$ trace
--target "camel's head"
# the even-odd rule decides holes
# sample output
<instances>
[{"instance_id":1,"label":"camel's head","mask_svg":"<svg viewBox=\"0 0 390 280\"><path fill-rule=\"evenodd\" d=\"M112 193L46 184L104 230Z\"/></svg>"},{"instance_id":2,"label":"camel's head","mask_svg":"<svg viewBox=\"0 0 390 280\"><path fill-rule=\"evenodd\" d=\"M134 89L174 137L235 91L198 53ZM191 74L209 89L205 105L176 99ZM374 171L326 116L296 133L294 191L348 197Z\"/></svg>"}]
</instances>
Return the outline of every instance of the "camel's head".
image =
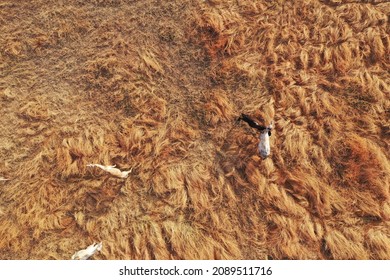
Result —
<instances>
[{"instance_id":1,"label":"camel's head","mask_svg":"<svg viewBox=\"0 0 390 280\"><path fill-rule=\"evenodd\" d=\"M131 169L127 171L122 171L121 174L121 176L119 177L123 178L127 178L130 172L131 174L132 170L133 169Z\"/></svg>"}]
</instances>

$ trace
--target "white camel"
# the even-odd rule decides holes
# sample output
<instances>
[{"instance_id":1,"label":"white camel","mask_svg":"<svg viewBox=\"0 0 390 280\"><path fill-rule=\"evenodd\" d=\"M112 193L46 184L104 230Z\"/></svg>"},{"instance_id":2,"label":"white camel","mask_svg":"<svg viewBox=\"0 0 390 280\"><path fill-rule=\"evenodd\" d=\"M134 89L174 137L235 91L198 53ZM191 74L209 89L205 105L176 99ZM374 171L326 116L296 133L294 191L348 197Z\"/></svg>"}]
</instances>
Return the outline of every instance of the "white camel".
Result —
<instances>
[{"instance_id":1,"label":"white camel","mask_svg":"<svg viewBox=\"0 0 390 280\"><path fill-rule=\"evenodd\" d=\"M269 126L262 126L258 124L258 123L254 121L248 116L244 114L242 114L239 119L244 121L248 123L250 127L254 128L260 131L260 137L259 135L260 140L258 145L258 149L261 157L263 158L261 159L266 159L270 154L270 141L271 131L273 128L273 121L271 122Z\"/></svg>"},{"instance_id":2,"label":"white camel","mask_svg":"<svg viewBox=\"0 0 390 280\"><path fill-rule=\"evenodd\" d=\"M81 250L72 255L71 259L74 260L86 260L96 253L97 251L101 251L102 247L102 242L98 243L94 243L86 248L86 249Z\"/></svg>"},{"instance_id":3,"label":"white camel","mask_svg":"<svg viewBox=\"0 0 390 280\"><path fill-rule=\"evenodd\" d=\"M132 169L125 171L121 171L120 169L116 168L116 165L108 166L106 166L98 164L87 164L88 167L97 167L117 177L122 178L127 178L129 173L131 173Z\"/></svg>"}]
</instances>

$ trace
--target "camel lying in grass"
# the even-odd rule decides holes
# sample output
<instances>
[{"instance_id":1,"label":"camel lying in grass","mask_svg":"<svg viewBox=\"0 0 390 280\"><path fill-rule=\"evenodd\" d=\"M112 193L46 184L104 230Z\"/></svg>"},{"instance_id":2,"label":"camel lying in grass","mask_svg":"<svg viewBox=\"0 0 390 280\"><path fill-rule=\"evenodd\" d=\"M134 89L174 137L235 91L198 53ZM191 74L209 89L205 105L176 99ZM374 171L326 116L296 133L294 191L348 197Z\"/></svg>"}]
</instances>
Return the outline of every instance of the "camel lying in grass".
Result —
<instances>
[{"instance_id":1,"label":"camel lying in grass","mask_svg":"<svg viewBox=\"0 0 390 280\"><path fill-rule=\"evenodd\" d=\"M106 166L98 164L89 164L86 166L91 167L97 167L113 175L114 176L121 178L127 178L129 173L131 173L132 169L131 169L127 171L122 171L114 166L116 166L117 165L110 166Z\"/></svg>"},{"instance_id":2,"label":"camel lying in grass","mask_svg":"<svg viewBox=\"0 0 390 280\"><path fill-rule=\"evenodd\" d=\"M94 243L86 248L86 249L81 250L72 255L71 259L74 260L86 260L96 253L97 251L101 251L102 247L102 242L98 243Z\"/></svg>"}]
</instances>

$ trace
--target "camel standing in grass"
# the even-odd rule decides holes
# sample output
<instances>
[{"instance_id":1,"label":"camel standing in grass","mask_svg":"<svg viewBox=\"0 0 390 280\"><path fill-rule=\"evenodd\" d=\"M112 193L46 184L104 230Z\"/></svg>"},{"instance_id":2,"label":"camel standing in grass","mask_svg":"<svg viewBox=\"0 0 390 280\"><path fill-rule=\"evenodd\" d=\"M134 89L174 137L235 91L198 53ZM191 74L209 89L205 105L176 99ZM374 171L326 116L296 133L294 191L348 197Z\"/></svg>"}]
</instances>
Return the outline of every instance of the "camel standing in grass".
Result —
<instances>
[{"instance_id":1,"label":"camel standing in grass","mask_svg":"<svg viewBox=\"0 0 390 280\"><path fill-rule=\"evenodd\" d=\"M266 159L270 154L270 141L271 131L273 128L273 120L269 126L262 126L253 120L248 116L244 114L242 114L239 119L244 121L248 123L250 127L257 129L260 133L259 139L260 139L258 146L259 153L262 158L262 159Z\"/></svg>"}]
</instances>

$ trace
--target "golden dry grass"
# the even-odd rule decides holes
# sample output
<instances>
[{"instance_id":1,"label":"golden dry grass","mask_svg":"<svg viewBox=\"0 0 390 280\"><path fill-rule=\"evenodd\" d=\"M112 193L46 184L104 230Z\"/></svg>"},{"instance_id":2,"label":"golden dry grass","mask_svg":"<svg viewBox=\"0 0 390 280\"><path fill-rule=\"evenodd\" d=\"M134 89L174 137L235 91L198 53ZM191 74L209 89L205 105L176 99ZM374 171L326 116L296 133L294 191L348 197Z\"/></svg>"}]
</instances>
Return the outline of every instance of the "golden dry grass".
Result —
<instances>
[{"instance_id":1,"label":"golden dry grass","mask_svg":"<svg viewBox=\"0 0 390 280\"><path fill-rule=\"evenodd\" d=\"M0 259L69 259L73 253L95 242L103 241L103 249L94 259L390 259L390 164L389 160L390 74L389 2L373 1L251 1L247 0L173 1L88 0L54 1L33 0L29 1L2 1L0 8L0 176L11 180L0 182ZM271 139L271 157L262 161L257 153L257 134L244 124L235 121L242 111L262 122L275 121L275 130ZM134 170L127 179L115 178L100 170L85 167L88 163L115 164L122 170Z\"/></svg>"}]
</instances>

